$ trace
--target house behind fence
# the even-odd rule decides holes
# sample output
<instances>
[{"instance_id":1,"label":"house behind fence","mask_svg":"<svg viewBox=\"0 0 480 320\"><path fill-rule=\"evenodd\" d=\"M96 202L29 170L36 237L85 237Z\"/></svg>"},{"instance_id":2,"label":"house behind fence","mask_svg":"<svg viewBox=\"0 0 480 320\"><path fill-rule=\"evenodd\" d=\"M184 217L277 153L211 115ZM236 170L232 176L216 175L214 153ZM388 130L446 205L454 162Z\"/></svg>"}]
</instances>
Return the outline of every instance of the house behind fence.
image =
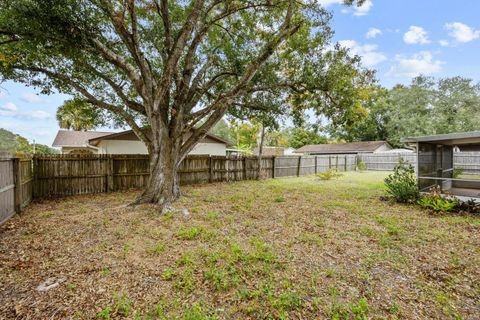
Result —
<instances>
[{"instance_id":1,"label":"house behind fence","mask_svg":"<svg viewBox=\"0 0 480 320\"><path fill-rule=\"evenodd\" d=\"M31 159L2 155L0 159L0 224L10 218L15 212L19 212L30 203L32 199L136 189L146 186L149 174L149 162L148 155L47 155L37 156ZM355 170L360 161L365 163L368 170L391 171L401 158L415 165L417 155L413 153L397 154L380 153L376 154L346 154L262 157L262 178L274 178L309 175L328 170L349 171ZM192 184L248 180L257 178L259 161L257 157L234 157L193 155L187 157L182 163L178 171L181 185ZM465 173L480 174L480 153L455 153L455 166L464 169Z\"/></svg>"}]
</instances>

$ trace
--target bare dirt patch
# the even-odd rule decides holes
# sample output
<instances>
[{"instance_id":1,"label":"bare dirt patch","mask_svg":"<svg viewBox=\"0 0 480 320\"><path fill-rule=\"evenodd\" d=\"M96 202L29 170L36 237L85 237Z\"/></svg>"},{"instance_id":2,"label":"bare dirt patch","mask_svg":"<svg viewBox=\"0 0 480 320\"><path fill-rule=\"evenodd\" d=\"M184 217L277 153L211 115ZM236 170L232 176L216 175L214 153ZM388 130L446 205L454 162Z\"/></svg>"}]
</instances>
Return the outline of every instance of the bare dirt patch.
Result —
<instances>
[{"instance_id":1,"label":"bare dirt patch","mask_svg":"<svg viewBox=\"0 0 480 320\"><path fill-rule=\"evenodd\" d=\"M189 195L176 204L179 208L188 207L191 213L187 218L178 212L161 216L151 206L125 207L138 193L132 192L79 196L32 204L23 214L12 219L0 229L0 318L11 319L112 318L167 319L304 319L321 318L344 319L448 319L478 319L480 307L480 218L464 216L434 216L413 206L393 205L378 199L382 192L382 173L349 173L337 180L323 181L310 177L191 186L183 188ZM48 290L38 291L38 286L46 282L46 286L59 283Z\"/></svg>"}]
</instances>

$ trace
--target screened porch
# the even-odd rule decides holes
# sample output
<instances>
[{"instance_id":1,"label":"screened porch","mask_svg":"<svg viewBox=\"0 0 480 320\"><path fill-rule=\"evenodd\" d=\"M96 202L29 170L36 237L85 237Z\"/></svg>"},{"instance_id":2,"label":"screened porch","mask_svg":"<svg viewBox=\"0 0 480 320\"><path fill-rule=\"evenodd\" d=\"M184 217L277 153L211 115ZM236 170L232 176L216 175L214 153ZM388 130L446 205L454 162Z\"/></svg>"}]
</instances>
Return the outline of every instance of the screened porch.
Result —
<instances>
[{"instance_id":1,"label":"screened porch","mask_svg":"<svg viewBox=\"0 0 480 320\"><path fill-rule=\"evenodd\" d=\"M432 187L439 186L443 192L453 195L464 201L471 200L480 201L480 130L475 132L457 133L409 138L404 140L405 142L416 143L417 159L416 169L419 192L428 192ZM472 154L471 158L472 162L465 165L460 166L455 162L455 158L464 153L463 151L473 151L467 154ZM479 151L477 156L475 151Z\"/></svg>"}]
</instances>

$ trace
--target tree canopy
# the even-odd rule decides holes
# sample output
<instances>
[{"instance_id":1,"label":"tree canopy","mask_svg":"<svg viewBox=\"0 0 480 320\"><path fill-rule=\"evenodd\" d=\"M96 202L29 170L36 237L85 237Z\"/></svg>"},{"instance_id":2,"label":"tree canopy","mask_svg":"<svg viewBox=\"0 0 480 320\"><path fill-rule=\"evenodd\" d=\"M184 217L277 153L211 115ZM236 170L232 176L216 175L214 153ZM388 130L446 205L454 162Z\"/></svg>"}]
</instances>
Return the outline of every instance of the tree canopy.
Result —
<instances>
[{"instance_id":1,"label":"tree canopy","mask_svg":"<svg viewBox=\"0 0 480 320\"><path fill-rule=\"evenodd\" d=\"M472 80L461 77L455 77L440 79L421 76L413 79L410 85L397 85L389 90L378 87L376 95L366 106L369 115L352 126L341 126L336 128L330 127L334 136L350 141L367 140L386 140L396 146L402 146L401 140L406 137L478 130L480 121L480 83L476 83Z\"/></svg>"},{"instance_id":2,"label":"tree canopy","mask_svg":"<svg viewBox=\"0 0 480 320\"><path fill-rule=\"evenodd\" d=\"M38 87L46 94L55 90L78 97L118 118L132 129L147 146L151 157L151 174L148 188L140 200L165 203L179 193L176 171L181 161L202 137L227 113L238 116L253 116L257 111L272 118L284 115L300 117L308 108L328 118L335 124L351 124L364 112L363 101L368 98L373 73L361 68L359 58L349 56L345 49L330 46L332 31L329 25L331 16L318 1L272 0L255 1L247 0L136 1L90 0L0 0L0 74L3 78ZM350 5L356 1L346 0Z\"/></svg>"},{"instance_id":3,"label":"tree canopy","mask_svg":"<svg viewBox=\"0 0 480 320\"><path fill-rule=\"evenodd\" d=\"M94 108L86 101L78 99L70 99L72 100L67 100L57 109L56 116L60 128L67 129L71 129L77 131L85 131L93 129L106 124L104 116L98 109Z\"/></svg>"},{"instance_id":4,"label":"tree canopy","mask_svg":"<svg viewBox=\"0 0 480 320\"><path fill-rule=\"evenodd\" d=\"M31 155L32 154L54 154L58 151L54 149L42 144L31 143L24 137L18 134L15 134L5 129L0 128L0 151L5 151L10 153Z\"/></svg>"}]
</instances>

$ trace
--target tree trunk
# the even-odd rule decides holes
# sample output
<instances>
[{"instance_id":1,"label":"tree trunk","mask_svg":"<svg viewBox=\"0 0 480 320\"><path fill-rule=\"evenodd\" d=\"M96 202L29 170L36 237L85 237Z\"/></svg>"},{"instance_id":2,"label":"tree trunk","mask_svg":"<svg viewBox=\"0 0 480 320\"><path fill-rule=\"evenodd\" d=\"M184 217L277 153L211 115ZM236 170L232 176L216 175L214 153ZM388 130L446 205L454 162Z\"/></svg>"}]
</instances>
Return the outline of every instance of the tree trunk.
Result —
<instances>
[{"instance_id":1,"label":"tree trunk","mask_svg":"<svg viewBox=\"0 0 480 320\"><path fill-rule=\"evenodd\" d=\"M264 140L265 132L265 126L262 124L261 136L260 137L258 160L258 166L257 179L259 180L263 179L262 169L263 169L262 163L263 149Z\"/></svg>"},{"instance_id":2,"label":"tree trunk","mask_svg":"<svg viewBox=\"0 0 480 320\"><path fill-rule=\"evenodd\" d=\"M177 170L182 159L179 152L180 143L164 137L158 140L158 145L150 148L150 176L146 187L143 193L135 202L135 204L146 203L151 203L159 205L162 212L170 209L171 205L180 195L179 179Z\"/></svg>"}]
</instances>

